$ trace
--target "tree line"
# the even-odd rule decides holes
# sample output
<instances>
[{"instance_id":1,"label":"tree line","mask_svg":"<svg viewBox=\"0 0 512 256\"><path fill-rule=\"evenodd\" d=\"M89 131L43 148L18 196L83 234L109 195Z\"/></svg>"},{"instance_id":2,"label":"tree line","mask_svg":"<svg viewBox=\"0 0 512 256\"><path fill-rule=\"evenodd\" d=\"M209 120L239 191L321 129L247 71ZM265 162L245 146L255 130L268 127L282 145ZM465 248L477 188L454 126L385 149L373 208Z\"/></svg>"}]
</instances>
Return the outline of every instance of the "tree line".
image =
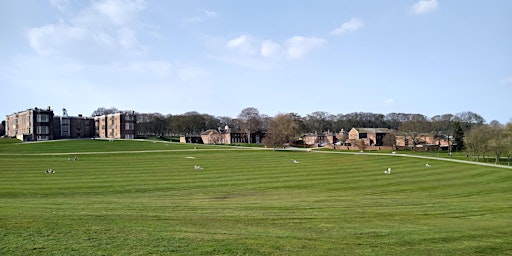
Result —
<instances>
[{"instance_id":1,"label":"tree line","mask_svg":"<svg viewBox=\"0 0 512 256\"><path fill-rule=\"evenodd\" d=\"M403 113L396 113L382 114L367 112L357 112L345 114L332 114L322 111L318 111L302 116L296 113L284 113L273 117L260 113L256 108L250 107L242 110L238 116L234 118L226 116L216 116L192 111L177 115L156 113L137 113L137 128L140 135L174 135L197 134L207 130L228 127L234 132L244 132L267 131L272 119L282 115L288 115L297 125L297 134L330 132L348 131L354 127L379 128L386 128L397 130L401 127L420 132L443 131L452 131L454 123L459 123L465 132L475 125L486 123L482 116L472 112L463 112L455 114L446 114L429 117L421 114ZM93 116L118 112L116 108L94 110Z\"/></svg>"}]
</instances>

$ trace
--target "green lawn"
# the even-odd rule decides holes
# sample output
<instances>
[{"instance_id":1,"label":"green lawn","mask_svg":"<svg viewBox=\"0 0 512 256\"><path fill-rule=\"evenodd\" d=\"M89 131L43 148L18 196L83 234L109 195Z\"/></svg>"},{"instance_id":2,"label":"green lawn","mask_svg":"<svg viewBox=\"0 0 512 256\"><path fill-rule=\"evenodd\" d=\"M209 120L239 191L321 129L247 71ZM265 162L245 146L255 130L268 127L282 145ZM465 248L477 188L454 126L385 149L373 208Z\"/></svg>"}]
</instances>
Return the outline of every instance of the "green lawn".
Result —
<instances>
[{"instance_id":1,"label":"green lawn","mask_svg":"<svg viewBox=\"0 0 512 256\"><path fill-rule=\"evenodd\" d=\"M508 255L512 254L512 169L396 156L265 150L141 141L119 141L82 140L41 143L0 143L0 255ZM44 174L47 168L55 169L56 174ZM390 176L383 172L389 167L393 168ZM194 165L202 165L203 170L194 170ZM79 161L71 160L75 154ZM294 158L300 163L291 163ZM433 167L424 167L427 162Z\"/></svg>"}]
</instances>

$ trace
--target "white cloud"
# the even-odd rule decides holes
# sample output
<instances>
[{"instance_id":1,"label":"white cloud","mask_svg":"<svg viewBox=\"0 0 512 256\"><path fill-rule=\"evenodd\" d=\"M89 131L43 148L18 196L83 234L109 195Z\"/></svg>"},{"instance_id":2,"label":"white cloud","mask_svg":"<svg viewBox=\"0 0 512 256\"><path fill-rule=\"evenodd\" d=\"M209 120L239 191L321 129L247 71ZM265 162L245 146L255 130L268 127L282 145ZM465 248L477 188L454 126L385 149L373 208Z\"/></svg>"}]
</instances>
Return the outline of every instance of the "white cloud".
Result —
<instances>
[{"instance_id":1,"label":"white cloud","mask_svg":"<svg viewBox=\"0 0 512 256\"><path fill-rule=\"evenodd\" d=\"M216 17L217 15L217 13L215 11L205 10L204 13L206 16L206 17L213 18L211 17Z\"/></svg>"},{"instance_id":2,"label":"white cloud","mask_svg":"<svg viewBox=\"0 0 512 256\"><path fill-rule=\"evenodd\" d=\"M231 49L233 49L243 54L250 55L252 55L256 53L256 49L253 44L253 40L250 36L246 35L242 35L227 42L227 47Z\"/></svg>"},{"instance_id":3,"label":"white cloud","mask_svg":"<svg viewBox=\"0 0 512 256\"><path fill-rule=\"evenodd\" d=\"M299 59L303 57L306 53L315 48L321 47L326 44L326 40L321 38L313 37L308 37L310 38L299 36L295 36L285 41L286 51L286 56L290 59Z\"/></svg>"},{"instance_id":4,"label":"white cloud","mask_svg":"<svg viewBox=\"0 0 512 256\"><path fill-rule=\"evenodd\" d=\"M57 8L62 11L66 9L69 5L69 0L50 0L51 5L55 6Z\"/></svg>"},{"instance_id":5,"label":"white cloud","mask_svg":"<svg viewBox=\"0 0 512 256\"><path fill-rule=\"evenodd\" d=\"M100 13L108 18L113 22L118 25L124 25L132 22L135 18L138 12L144 9L144 0L107 0L103 1L93 2L92 8L96 10Z\"/></svg>"},{"instance_id":6,"label":"white cloud","mask_svg":"<svg viewBox=\"0 0 512 256\"><path fill-rule=\"evenodd\" d=\"M31 47L39 54L45 56L53 54L61 50L65 47L71 44L75 41L84 40L82 39L86 38L88 33L86 29L79 27L75 27L69 26L65 24L49 24L47 25L30 29L27 33L28 40Z\"/></svg>"},{"instance_id":7,"label":"white cloud","mask_svg":"<svg viewBox=\"0 0 512 256\"><path fill-rule=\"evenodd\" d=\"M144 2L141 0L107 0L103 1L96 1L84 9L79 11L75 14L69 16L74 18L62 20L58 23L49 24L38 27L34 27L27 30L26 35L30 45L40 56L62 56L84 60L91 59L95 54L98 59L106 58L110 55L114 56L139 54L144 52L145 48L140 44L137 38L137 16L140 11L144 9ZM63 0L53 0L52 4L60 9L65 7L68 2Z\"/></svg>"},{"instance_id":8,"label":"white cloud","mask_svg":"<svg viewBox=\"0 0 512 256\"><path fill-rule=\"evenodd\" d=\"M126 49L129 49L137 47L138 43L137 38L135 33L132 29L126 28L122 28L117 31L117 36L120 47L121 46Z\"/></svg>"},{"instance_id":9,"label":"white cloud","mask_svg":"<svg viewBox=\"0 0 512 256\"><path fill-rule=\"evenodd\" d=\"M268 58L277 57L281 55L282 48L281 50L281 45L271 40L266 40L262 42L260 50L260 54L264 57L270 57Z\"/></svg>"},{"instance_id":10,"label":"white cloud","mask_svg":"<svg viewBox=\"0 0 512 256\"><path fill-rule=\"evenodd\" d=\"M207 20L212 19L218 16L218 13L214 11L208 10L204 10L201 14L196 16L190 17L185 19L185 22L190 23L199 23L204 22Z\"/></svg>"},{"instance_id":11,"label":"white cloud","mask_svg":"<svg viewBox=\"0 0 512 256\"><path fill-rule=\"evenodd\" d=\"M439 2L438 4L437 0L420 0L420 1L414 4L411 9L414 14L424 14L432 12L438 9L439 7Z\"/></svg>"},{"instance_id":12,"label":"white cloud","mask_svg":"<svg viewBox=\"0 0 512 256\"><path fill-rule=\"evenodd\" d=\"M335 29L330 32L331 34L340 35L349 32L358 30L364 26L364 22L361 19L357 18L351 18L350 20L344 23L339 27Z\"/></svg>"},{"instance_id":13,"label":"white cloud","mask_svg":"<svg viewBox=\"0 0 512 256\"><path fill-rule=\"evenodd\" d=\"M276 67L277 61L288 60L295 60L303 58L306 54L314 49L325 45L327 41L323 38L311 37L295 36L288 39L283 43L279 43L269 39L260 41L248 35L243 35L230 40L225 43L226 48L229 50L225 56L211 57L227 62L242 66L254 68L269 68Z\"/></svg>"}]
</instances>

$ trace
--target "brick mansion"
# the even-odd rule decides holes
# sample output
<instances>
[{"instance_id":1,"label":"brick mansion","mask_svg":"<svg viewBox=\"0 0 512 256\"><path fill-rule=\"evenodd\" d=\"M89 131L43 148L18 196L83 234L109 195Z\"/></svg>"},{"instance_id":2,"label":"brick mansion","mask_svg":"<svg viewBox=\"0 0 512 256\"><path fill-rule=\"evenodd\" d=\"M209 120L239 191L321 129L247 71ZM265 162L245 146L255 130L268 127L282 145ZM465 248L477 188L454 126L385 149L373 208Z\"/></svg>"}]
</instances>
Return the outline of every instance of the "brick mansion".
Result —
<instances>
[{"instance_id":1,"label":"brick mansion","mask_svg":"<svg viewBox=\"0 0 512 256\"><path fill-rule=\"evenodd\" d=\"M7 116L5 127L6 136L13 137L23 141L41 141L58 139L85 138L135 139L136 134L136 116L133 111L110 114L91 117L86 117L81 115L75 116L69 116L64 108L62 116L57 116L49 106L47 109L37 108L24 110Z\"/></svg>"}]
</instances>

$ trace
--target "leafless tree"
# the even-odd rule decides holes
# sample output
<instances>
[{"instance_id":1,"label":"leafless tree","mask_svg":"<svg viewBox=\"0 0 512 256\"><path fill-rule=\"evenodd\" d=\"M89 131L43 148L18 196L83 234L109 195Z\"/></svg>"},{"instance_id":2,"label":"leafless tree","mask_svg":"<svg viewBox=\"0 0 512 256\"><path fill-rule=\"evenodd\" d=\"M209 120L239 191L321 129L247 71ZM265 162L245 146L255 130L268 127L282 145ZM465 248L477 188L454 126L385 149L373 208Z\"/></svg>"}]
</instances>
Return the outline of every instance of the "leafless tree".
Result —
<instances>
[{"instance_id":1,"label":"leafless tree","mask_svg":"<svg viewBox=\"0 0 512 256\"><path fill-rule=\"evenodd\" d=\"M247 134L247 142L251 144L251 133L253 133L259 130L260 130L262 123L261 117L259 112L256 108L252 107L249 107L242 110L238 117L240 128L242 130Z\"/></svg>"},{"instance_id":2,"label":"leafless tree","mask_svg":"<svg viewBox=\"0 0 512 256\"><path fill-rule=\"evenodd\" d=\"M306 115L305 119L305 123L306 127L309 132L324 132L330 129L331 125L331 120L333 120L333 116L326 112L322 111L317 111L310 114Z\"/></svg>"},{"instance_id":3,"label":"leafless tree","mask_svg":"<svg viewBox=\"0 0 512 256\"><path fill-rule=\"evenodd\" d=\"M386 146L395 146L396 144L396 137L394 133L387 133L383 138L383 145Z\"/></svg>"},{"instance_id":4,"label":"leafless tree","mask_svg":"<svg viewBox=\"0 0 512 256\"><path fill-rule=\"evenodd\" d=\"M410 120L401 123L399 127L399 129L400 133L407 139L405 140L410 139L412 142L413 146L413 150L416 150L416 146L419 142L419 140L421 137L422 133L426 132L430 130L429 125L429 123L424 115L416 114L412 116Z\"/></svg>"},{"instance_id":5,"label":"leafless tree","mask_svg":"<svg viewBox=\"0 0 512 256\"><path fill-rule=\"evenodd\" d=\"M507 124L505 128L505 134L508 147L507 152L507 162L509 166L511 165L512 157L512 118Z\"/></svg>"},{"instance_id":6,"label":"leafless tree","mask_svg":"<svg viewBox=\"0 0 512 256\"><path fill-rule=\"evenodd\" d=\"M99 108L95 110L92 114L92 116L98 116L111 114L118 113L119 111L118 109L114 107L108 108L103 107L99 107Z\"/></svg>"},{"instance_id":7,"label":"leafless tree","mask_svg":"<svg viewBox=\"0 0 512 256\"><path fill-rule=\"evenodd\" d=\"M363 151L366 150L366 149L368 145L366 144L365 140L359 140L357 143L358 148Z\"/></svg>"},{"instance_id":8,"label":"leafless tree","mask_svg":"<svg viewBox=\"0 0 512 256\"><path fill-rule=\"evenodd\" d=\"M491 123L489 126L490 137L489 142L489 146L495 157L495 162L497 165L500 161L502 155L507 154L508 150L507 145L507 140L505 131L505 127L498 122L496 123Z\"/></svg>"},{"instance_id":9,"label":"leafless tree","mask_svg":"<svg viewBox=\"0 0 512 256\"><path fill-rule=\"evenodd\" d=\"M467 152L475 158L477 162L480 161L480 156L484 157L486 152L488 151L488 143L491 137L490 138L491 133L489 132L490 128L486 125L482 125L480 126L474 127L467 133L465 138L466 148Z\"/></svg>"}]
</instances>

